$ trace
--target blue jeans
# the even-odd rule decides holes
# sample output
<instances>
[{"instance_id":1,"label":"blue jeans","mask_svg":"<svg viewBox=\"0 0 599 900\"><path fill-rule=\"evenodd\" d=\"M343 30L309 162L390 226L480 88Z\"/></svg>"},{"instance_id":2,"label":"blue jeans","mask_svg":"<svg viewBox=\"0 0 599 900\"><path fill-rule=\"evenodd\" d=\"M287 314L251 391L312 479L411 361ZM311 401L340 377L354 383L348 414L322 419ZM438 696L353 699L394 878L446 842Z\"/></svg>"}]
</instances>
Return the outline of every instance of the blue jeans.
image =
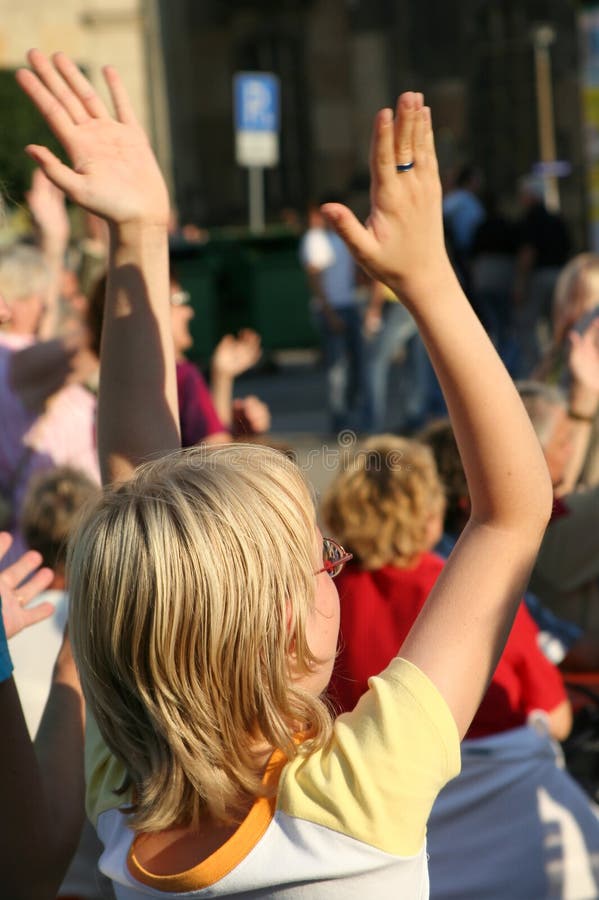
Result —
<instances>
[{"instance_id":1,"label":"blue jeans","mask_svg":"<svg viewBox=\"0 0 599 900\"><path fill-rule=\"evenodd\" d=\"M336 433L344 429L363 430L365 417L365 348L362 330L362 317L360 307L354 304L333 309L335 313L343 322L345 328L340 332L333 331L323 313L316 313L316 321L321 335L327 384L327 400L331 419L332 431Z\"/></svg>"},{"instance_id":2,"label":"blue jeans","mask_svg":"<svg viewBox=\"0 0 599 900\"><path fill-rule=\"evenodd\" d=\"M425 349L418 334L416 325L411 315L401 303L390 301L383 305L381 330L368 341L367 374L366 430L376 433L384 431L387 407L389 371L394 358L400 349L405 349L405 358L401 371L401 382L398 399L399 410L394 415L393 428L400 428L418 423L425 418L429 391L429 366Z\"/></svg>"}]
</instances>

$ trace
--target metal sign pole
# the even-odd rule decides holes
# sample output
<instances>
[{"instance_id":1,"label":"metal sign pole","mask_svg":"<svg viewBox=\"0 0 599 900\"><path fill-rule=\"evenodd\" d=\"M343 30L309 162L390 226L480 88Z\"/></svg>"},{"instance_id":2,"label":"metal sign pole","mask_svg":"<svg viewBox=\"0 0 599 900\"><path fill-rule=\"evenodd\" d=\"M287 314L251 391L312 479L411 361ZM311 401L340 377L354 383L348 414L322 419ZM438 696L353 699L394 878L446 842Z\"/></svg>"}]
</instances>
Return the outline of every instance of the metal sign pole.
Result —
<instances>
[{"instance_id":1,"label":"metal sign pole","mask_svg":"<svg viewBox=\"0 0 599 900\"><path fill-rule=\"evenodd\" d=\"M256 166L248 167L249 183L249 228L254 233L260 233L264 232L265 225L264 212L264 185L263 168Z\"/></svg>"},{"instance_id":2,"label":"metal sign pole","mask_svg":"<svg viewBox=\"0 0 599 900\"><path fill-rule=\"evenodd\" d=\"M237 164L248 168L248 186L249 228L252 233L259 234L265 231L264 168L277 166L279 159L279 82L277 77L271 73L259 72L240 72L235 75L233 83L235 130L235 151Z\"/></svg>"}]
</instances>

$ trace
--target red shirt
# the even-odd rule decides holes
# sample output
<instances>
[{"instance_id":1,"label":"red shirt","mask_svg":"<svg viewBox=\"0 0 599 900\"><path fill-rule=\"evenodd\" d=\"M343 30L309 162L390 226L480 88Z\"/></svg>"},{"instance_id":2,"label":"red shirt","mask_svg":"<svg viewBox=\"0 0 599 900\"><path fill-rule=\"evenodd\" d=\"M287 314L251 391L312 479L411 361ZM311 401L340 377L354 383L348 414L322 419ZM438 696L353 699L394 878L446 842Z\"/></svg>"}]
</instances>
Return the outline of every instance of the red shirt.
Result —
<instances>
[{"instance_id":1,"label":"red shirt","mask_svg":"<svg viewBox=\"0 0 599 900\"><path fill-rule=\"evenodd\" d=\"M347 566L337 579L341 605L340 649L330 688L331 696L343 711L352 709L361 695L366 691L368 678L382 671L399 650L444 565L444 561L433 553L424 553L414 566L408 569L386 566L376 571L364 571L353 565ZM542 653L537 644L538 629L523 603L519 608L508 640L490 685L467 734L469 738L481 737L524 725L531 710L538 709L549 712L567 698L560 672Z\"/></svg>"},{"instance_id":2,"label":"red shirt","mask_svg":"<svg viewBox=\"0 0 599 900\"><path fill-rule=\"evenodd\" d=\"M179 412L180 418L182 447L189 447L201 442L207 437L228 430L223 426L215 409L209 389L201 373L193 363L187 360L177 362L176 369Z\"/></svg>"}]
</instances>

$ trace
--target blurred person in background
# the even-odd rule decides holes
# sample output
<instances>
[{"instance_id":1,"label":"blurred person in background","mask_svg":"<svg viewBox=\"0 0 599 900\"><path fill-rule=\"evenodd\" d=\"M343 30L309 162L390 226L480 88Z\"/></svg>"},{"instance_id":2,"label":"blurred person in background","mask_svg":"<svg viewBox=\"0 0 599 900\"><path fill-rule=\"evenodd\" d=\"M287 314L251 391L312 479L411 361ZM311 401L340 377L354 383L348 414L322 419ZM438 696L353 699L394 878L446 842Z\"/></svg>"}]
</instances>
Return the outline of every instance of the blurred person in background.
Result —
<instances>
[{"instance_id":1,"label":"blurred person in background","mask_svg":"<svg viewBox=\"0 0 599 900\"><path fill-rule=\"evenodd\" d=\"M567 263L571 250L571 240L565 221L560 214L549 211L545 205L543 179L537 176L528 176L521 178L518 185L519 197L523 212L518 224L518 246L514 287L515 319L519 353L517 369L517 378L528 378L540 360L549 341L549 335L552 297L561 268Z\"/></svg>"},{"instance_id":2,"label":"blurred person in background","mask_svg":"<svg viewBox=\"0 0 599 900\"><path fill-rule=\"evenodd\" d=\"M349 428L360 430L368 428L370 417L367 404L366 352L362 328L362 317L358 292L358 280L356 264L344 242L329 225L320 210L320 205L311 204L308 209L308 228L300 243L300 259L306 271L312 295L312 305L321 337L327 383L327 394L332 433ZM321 203L332 202L334 198L326 196Z\"/></svg>"},{"instance_id":3,"label":"blurred person in background","mask_svg":"<svg viewBox=\"0 0 599 900\"><path fill-rule=\"evenodd\" d=\"M78 326L71 334L44 341L37 340L52 280L42 254L35 248L17 245L0 251L0 291L9 309L8 319L0 326L0 416L3 426L0 430L0 526L10 532L14 540L5 560L9 563L22 553L24 545L18 522L25 487L33 472L55 465L73 464L83 469L94 481L100 481L95 442L95 398L82 384L97 365L97 360L89 350L85 329Z\"/></svg>"},{"instance_id":4,"label":"blurred person in background","mask_svg":"<svg viewBox=\"0 0 599 900\"><path fill-rule=\"evenodd\" d=\"M373 433L379 433L384 430L389 402L388 382L392 362L401 354L401 371L397 393L393 397L392 413L394 430L408 432L421 426L426 417L430 366L425 349L412 316L393 292L380 282L374 282L371 287L370 296L364 317L364 332L366 340L368 409L370 416L366 430Z\"/></svg>"},{"instance_id":5,"label":"blurred person in background","mask_svg":"<svg viewBox=\"0 0 599 900\"><path fill-rule=\"evenodd\" d=\"M572 713L560 672L540 651L537 626L521 603L492 680L461 746L462 772L443 789L434 803L427 831L432 900L479 898L527 900L552 896L590 897L599 883L599 812L560 763L551 739L564 740L571 728ZM341 620L339 650L330 690L332 700L343 711L352 710L368 686L368 681L401 647L430 593L438 578L443 578L444 561L432 552L443 530L444 496L431 451L415 441L384 435L365 442L348 468L338 474L325 496L321 513L328 528L354 557L338 576ZM552 828L551 846L545 839L544 828ZM569 829L557 830L565 819Z\"/></svg>"},{"instance_id":6,"label":"blurred person in background","mask_svg":"<svg viewBox=\"0 0 599 900\"><path fill-rule=\"evenodd\" d=\"M35 599L35 604L51 602L55 609L54 614L32 628L25 629L11 639L10 651L14 667L14 677L30 734L33 740L38 729L51 687L53 667L62 644L68 612L68 599L65 572L67 541L82 509L99 494L100 487L79 469L64 466L35 474L28 485L21 514L21 529L29 549L40 553L44 564L53 570L54 576L49 588ZM79 898L83 900L104 900L114 896L109 882L102 876L97 867L102 847L90 824L86 819L78 847L58 894L58 898Z\"/></svg>"}]
</instances>

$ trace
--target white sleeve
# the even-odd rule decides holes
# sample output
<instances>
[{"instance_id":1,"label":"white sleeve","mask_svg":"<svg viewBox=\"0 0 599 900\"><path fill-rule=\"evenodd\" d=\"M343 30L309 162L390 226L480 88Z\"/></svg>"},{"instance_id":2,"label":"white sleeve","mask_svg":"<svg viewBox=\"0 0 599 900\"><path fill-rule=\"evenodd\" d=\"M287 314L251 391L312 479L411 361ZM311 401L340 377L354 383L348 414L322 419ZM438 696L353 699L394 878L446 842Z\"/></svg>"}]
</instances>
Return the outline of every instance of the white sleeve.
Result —
<instances>
[{"instance_id":1,"label":"white sleeve","mask_svg":"<svg viewBox=\"0 0 599 900\"><path fill-rule=\"evenodd\" d=\"M324 230L320 229L312 229L306 233L301 243L300 250L300 254L301 260L304 266L322 270L331 266L335 260L335 256L333 248Z\"/></svg>"}]
</instances>

